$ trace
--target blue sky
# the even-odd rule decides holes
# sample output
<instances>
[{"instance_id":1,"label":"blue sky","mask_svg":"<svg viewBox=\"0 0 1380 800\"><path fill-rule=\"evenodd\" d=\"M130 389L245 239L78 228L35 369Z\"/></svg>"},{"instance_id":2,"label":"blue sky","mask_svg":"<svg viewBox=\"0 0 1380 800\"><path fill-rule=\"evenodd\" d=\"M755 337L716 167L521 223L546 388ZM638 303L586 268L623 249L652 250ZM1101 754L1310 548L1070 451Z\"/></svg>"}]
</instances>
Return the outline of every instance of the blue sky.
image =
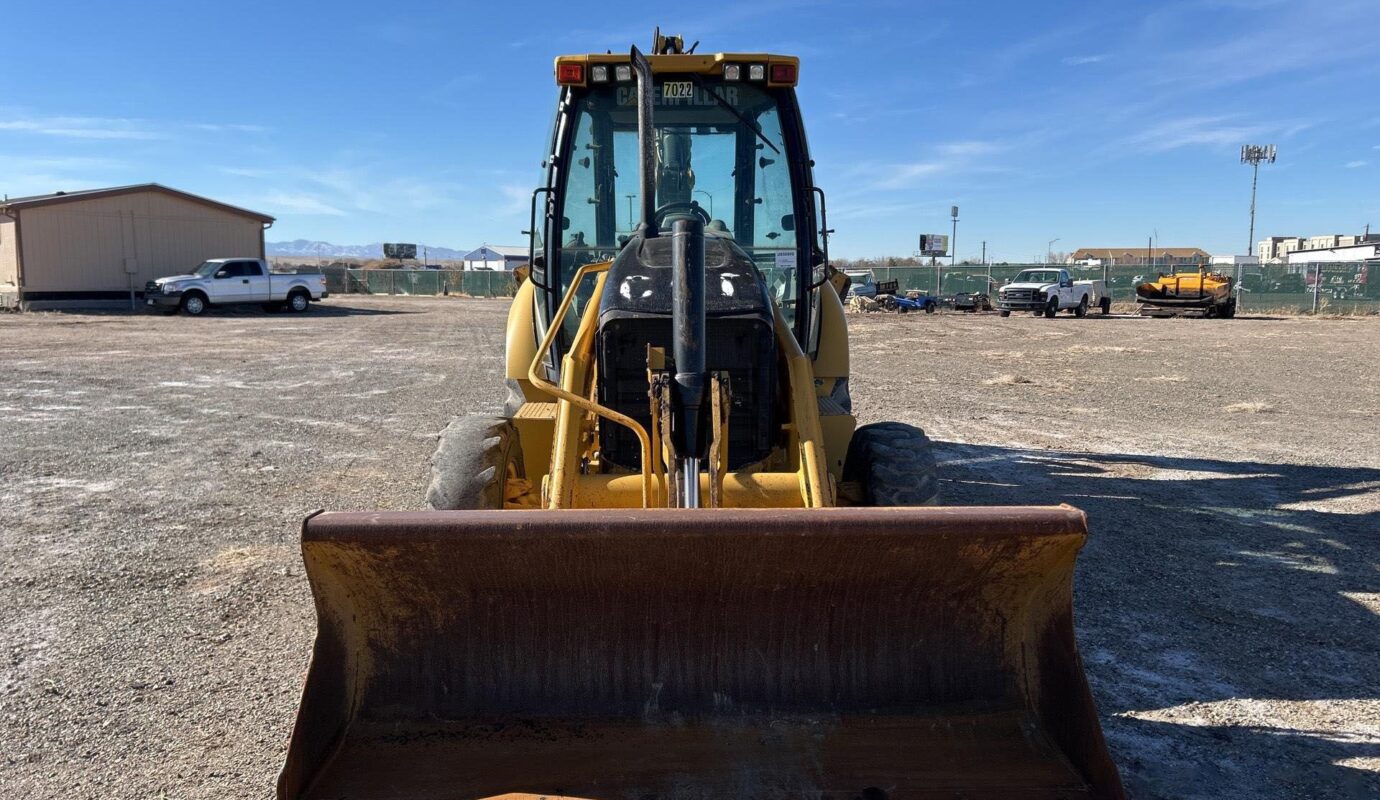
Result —
<instances>
[{"instance_id":1,"label":"blue sky","mask_svg":"<svg viewBox=\"0 0 1380 800\"><path fill-rule=\"evenodd\" d=\"M1200 246L1219 254L1246 250L1250 175L1237 156L1243 142L1276 143L1280 160L1262 168L1257 236L1359 232L1368 221L1380 230L1380 106L1373 102L1380 69L1375 33L1376 0L1196 0L1158 3L902 2L694 2L673 13L645 3L235 2L50 2L7 3L0 96L0 192L14 195L153 181L250 207L279 217L270 239L322 239L340 243L415 241L455 247L520 243L556 96L551 64L554 54L648 46L654 24L701 42L700 51L783 51L803 58L800 92L820 184L829 192L834 254L856 257L910 253L919 232L949 232L948 206L961 205L957 254L976 257L984 239L997 260L1031 260L1056 236L1055 250L1141 244L1156 230L1162 246Z\"/></svg>"}]
</instances>

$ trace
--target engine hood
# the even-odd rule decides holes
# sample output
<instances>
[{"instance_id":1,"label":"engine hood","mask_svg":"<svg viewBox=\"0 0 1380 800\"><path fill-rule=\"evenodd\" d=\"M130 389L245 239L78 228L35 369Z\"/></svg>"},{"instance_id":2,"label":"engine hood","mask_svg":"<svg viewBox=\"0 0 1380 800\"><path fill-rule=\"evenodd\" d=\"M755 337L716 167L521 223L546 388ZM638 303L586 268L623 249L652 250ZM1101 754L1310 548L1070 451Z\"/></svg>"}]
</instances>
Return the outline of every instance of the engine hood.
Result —
<instances>
[{"instance_id":1,"label":"engine hood","mask_svg":"<svg viewBox=\"0 0 1380 800\"><path fill-rule=\"evenodd\" d=\"M1030 289L1047 291L1057 287L1058 283L1034 282L1022 282L1018 283L1010 283L999 288L1003 291L1010 289Z\"/></svg>"},{"instance_id":2,"label":"engine hood","mask_svg":"<svg viewBox=\"0 0 1380 800\"><path fill-rule=\"evenodd\" d=\"M154 279L154 283L159 285L170 282L175 282L193 280L200 280L200 276L189 274L176 275L161 277Z\"/></svg>"}]
</instances>

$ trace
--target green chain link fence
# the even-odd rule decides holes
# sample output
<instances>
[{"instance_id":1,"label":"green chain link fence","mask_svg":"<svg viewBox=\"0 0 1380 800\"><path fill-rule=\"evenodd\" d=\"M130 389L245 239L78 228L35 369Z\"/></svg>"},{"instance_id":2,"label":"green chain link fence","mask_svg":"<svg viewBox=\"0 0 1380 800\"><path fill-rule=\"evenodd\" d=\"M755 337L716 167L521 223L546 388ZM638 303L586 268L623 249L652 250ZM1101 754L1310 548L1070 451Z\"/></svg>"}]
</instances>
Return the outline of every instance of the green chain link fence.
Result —
<instances>
[{"instance_id":1,"label":"green chain link fence","mask_svg":"<svg viewBox=\"0 0 1380 800\"><path fill-rule=\"evenodd\" d=\"M1274 311L1336 313L1380 313L1380 263L1347 262L1301 265L1264 265L1244 268L1241 275L1240 308L1245 313ZM358 269L323 267L331 294L460 295L479 297L513 297L518 287L511 272L495 271ZM1045 265L1002 265L980 266L942 264L937 266L870 267L877 281L897 280L900 291L923 291L942 295L988 291L995 297L995 290L1023 269ZM1172 269L1167 266L1142 264L1107 267L1106 276L1114 303L1135 303L1135 285ZM1070 268L1076 280L1104 278L1103 268Z\"/></svg>"}]
</instances>

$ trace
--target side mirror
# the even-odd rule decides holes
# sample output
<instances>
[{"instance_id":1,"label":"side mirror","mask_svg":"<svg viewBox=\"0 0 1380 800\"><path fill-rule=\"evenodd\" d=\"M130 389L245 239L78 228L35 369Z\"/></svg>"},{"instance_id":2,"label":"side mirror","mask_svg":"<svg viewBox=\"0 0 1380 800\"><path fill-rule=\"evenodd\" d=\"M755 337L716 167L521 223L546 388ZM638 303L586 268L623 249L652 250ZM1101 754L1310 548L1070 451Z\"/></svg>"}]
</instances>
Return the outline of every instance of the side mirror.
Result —
<instances>
[{"instance_id":1,"label":"side mirror","mask_svg":"<svg viewBox=\"0 0 1380 800\"><path fill-rule=\"evenodd\" d=\"M227 271L223 270L215 272L214 278L219 279L225 279L228 275Z\"/></svg>"}]
</instances>

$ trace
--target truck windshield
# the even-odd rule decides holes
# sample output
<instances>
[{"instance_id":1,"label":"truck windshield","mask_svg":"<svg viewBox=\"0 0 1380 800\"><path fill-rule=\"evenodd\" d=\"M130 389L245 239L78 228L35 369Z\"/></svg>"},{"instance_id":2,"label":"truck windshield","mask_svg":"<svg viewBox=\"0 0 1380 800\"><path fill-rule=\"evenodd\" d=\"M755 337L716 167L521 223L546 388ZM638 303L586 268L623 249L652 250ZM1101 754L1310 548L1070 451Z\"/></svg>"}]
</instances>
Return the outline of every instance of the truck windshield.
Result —
<instances>
[{"instance_id":1,"label":"truck windshield","mask_svg":"<svg viewBox=\"0 0 1380 800\"><path fill-rule=\"evenodd\" d=\"M193 274L203 277L211 277L216 271L224 266L225 262L219 261L205 261L193 271Z\"/></svg>"},{"instance_id":2,"label":"truck windshield","mask_svg":"<svg viewBox=\"0 0 1380 800\"><path fill-rule=\"evenodd\" d=\"M791 172L775 95L753 85L660 74L655 77L656 208L684 212L693 204L710 218L709 228L730 235L758 263L778 301L796 297L796 240ZM640 220L640 197L635 83L597 87L578 97L573 121L575 129L560 221L561 285L566 285L578 266L612 258Z\"/></svg>"},{"instance_id":3,"label":"truck windshield","mask_svg":"<svg viewBox=\"0 0 1380 800\"><path fill-rule=\"evenodd\" d=\"M1026 270L1019 273L1013 281L1016 283L1056 283L1060 281L1060 275L1058 271L1054 270Z\"/></svg>"}]
</instances>

